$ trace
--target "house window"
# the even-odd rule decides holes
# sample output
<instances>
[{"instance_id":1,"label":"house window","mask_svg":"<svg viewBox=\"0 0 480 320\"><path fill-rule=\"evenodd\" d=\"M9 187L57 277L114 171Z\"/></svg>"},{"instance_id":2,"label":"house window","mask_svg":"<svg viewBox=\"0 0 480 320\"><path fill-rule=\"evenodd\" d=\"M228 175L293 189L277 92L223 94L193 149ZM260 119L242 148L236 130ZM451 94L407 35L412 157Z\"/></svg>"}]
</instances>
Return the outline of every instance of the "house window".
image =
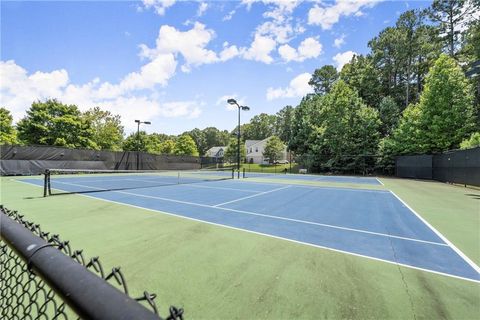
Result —
<instances>
[{"instance_id":1,"label":"house window","mask_svg":"<svg viewBox=\"0 0 480 320\"><path fill-rule=\"evenodd\" d=\"M255 152L258 152L258 148L257 146Z\"/></svg>"},{"instance_id":2,"label":"house window","mask_svg":"<svg viewBox=\"0 0 480 320\"><path fill-rule=\"evenodd\" d=\"M250 148L250 153L252 153L252 148Z\"/></svg>"}]
</instances>

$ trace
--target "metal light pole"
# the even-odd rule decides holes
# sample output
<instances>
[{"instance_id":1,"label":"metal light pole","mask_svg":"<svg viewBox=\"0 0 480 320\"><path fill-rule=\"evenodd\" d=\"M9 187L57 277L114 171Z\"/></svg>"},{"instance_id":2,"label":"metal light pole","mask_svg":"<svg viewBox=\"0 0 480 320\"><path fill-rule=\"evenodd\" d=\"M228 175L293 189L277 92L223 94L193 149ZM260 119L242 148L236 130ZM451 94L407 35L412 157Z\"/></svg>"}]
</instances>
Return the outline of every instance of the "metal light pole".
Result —
<instances>
[{"instance_id":1,"label":"metal light pole","mask_svg":"<svg viewBox=\"0 0 480 320\"><path fill-rule=\"evenodd\" d=\"M240 177L240 157L241 159L240 152L240 134L241 136L240 129L240 110L247 111L251 109L247 106L240 106L235 99L228 99L227 102L231 105L236 105L238 108L238 122L237 141L237 162L238 180Z\"/></svg>"},{"instance_id":2,"label":"metal light pole","mask_svg":"<svg viewBox=\"0 0 480 320\"><path fill-rule=\"evenodd\" d=\"M150 125L151 123L152 122L146 121L135 120L135 123L137 123L137 149L136 166L136 170L139 170L139 161L140 145L140 141L139 130L140 124L145 124Z\"/></svg>"}]
</instances>

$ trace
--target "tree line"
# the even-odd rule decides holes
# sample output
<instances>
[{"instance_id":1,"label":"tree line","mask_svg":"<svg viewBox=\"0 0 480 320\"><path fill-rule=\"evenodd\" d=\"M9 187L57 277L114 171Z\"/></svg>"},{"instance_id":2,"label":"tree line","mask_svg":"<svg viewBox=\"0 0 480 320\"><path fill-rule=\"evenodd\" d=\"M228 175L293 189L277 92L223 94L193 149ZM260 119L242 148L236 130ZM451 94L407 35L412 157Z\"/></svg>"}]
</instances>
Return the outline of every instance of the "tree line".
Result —
<instances>
[{"instance_id":1,"label":"tree line","mask_svg":"<svg viewBox=\"0 0 480 320\"><path fill-rule=\"evenodd\" d=\"M365 167L392 168L394 156L406 154L436 153L451 149L480 146L479 75L469 79L464 74L480 61L480 23L473 14L480 10L480 1L444 0L434 2L427 10L409 10L400 15L394 26L386 28L368 42L369 52L363 55L356 55L339 72L333 65L325 65L315 70L309 82L315 92L304 97L297 107L286 106L275 115L260 114L241 127L246 139L261 139L271 135L278 135L297 156L297 160L308 167L319 170L340 168L349 171Z\"/></svg>"},{"instance_id":2,"label":"tree line","mask_svg":"<svg viewBox=\"0 0 480 320\"><path fill-rule=\"evenodd\" d=\"M474 147L480 144L480 116L479 105L480 76L468 79L465 74L480 58L480 23L473 14L480 9L480 0L435 0L427 10L409 10L400 15L394 26L386 28L368 42L369 53L356 55L339 72L333 65L324 65L315 70L309 83L315 92L304 97L297 106L286 106L274 115L260 113L241 126L242 140L261 140L275 135L296 155L297 160L308 166L354 169L365 165L366 160L372 165L388 167L395 155L440 152L450 149ZM191 130L175 136L158 133L148 134L143 131L137 136L135 132L125 138L119 116L95 108L83 113L74 105L65 105L55 99L42 102L34 102L24 118L14 128L8 109L0 109L0 142L53 145L69 147L116 150L138 150L156 153L203 155L212 146L228 146L232 154L236 148L236 127L230 132L212 127Z\"/></svg>"},{"instance_id":3,"label":"tree line","mask_svg":"<svg viewBox=\"0 0 480 320\"><path fill-rule=\"evenodd\" d=\"M25 116L14 127L12 117L7 108L0 108L0 144L46 145L73 148L81 148L98 150L127 151L142 151L157 154L191 155L196 156L203 154L211 147L219 145L227 145L230 137L229 131L221 131L213 127L209 127L202 130L196 129L178 135L168 135L160 133L147 134L144 130L124 137L124 129L122 125L120 116L96 107L82 113L77 106L64 104L54 99L50 99L43 102L39 101L32 103Z\"/></svg>"}]
</instances>

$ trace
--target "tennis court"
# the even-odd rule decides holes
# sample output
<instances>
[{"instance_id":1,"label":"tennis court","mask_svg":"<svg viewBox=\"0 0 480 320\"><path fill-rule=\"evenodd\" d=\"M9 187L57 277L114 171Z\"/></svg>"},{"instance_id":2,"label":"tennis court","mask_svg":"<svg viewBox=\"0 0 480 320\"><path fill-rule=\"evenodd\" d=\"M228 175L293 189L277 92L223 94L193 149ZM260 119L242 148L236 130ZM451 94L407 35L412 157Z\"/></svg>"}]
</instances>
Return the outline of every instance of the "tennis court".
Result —
<instances>
[{"instance_id":1,"label":"tennis court","mask_svg":"<svg viewBox=\"0 0 480 320\"><path fill-rule=\"evenodd\" d=\"M272 173L253 172L245 172L244 176L247 178L253 178L276 179L288 180L295 181L315 181L322 182L345 183L350 183L366 185L381 185L381 181L374 177L343 176L337 176L329 175L331 176L321 175L299 174Z\"/></svg>"},{"instance_id":2,"label":"tennis court","mask_svg":"<svg viewBox=\"0 0 480 320\"><path fill-rule=\"evenodd\" d=\"M387 189L369 190L358 188L326 187L257 181L246 179L229 179L231 172L205 172L185 175L187 179L182 183L179 175L170 173L161 176L137 174L121 175L110 175L52 176L51 187L57 195L73 193L119 204L150 210L160 215L167 214L230 228L238 229L303 244L400 265L429 272L476 282L480 281L479 269L472 261L415 212L395 194ZM341 178L340 182L355 182L359 184L381 184L376 178L348 177L320 177L315 178ZM18 180L32 185L43 186L43 180L34 178ZM299 179L313 176L286 176Z\"/></svg>"}]
</instances>

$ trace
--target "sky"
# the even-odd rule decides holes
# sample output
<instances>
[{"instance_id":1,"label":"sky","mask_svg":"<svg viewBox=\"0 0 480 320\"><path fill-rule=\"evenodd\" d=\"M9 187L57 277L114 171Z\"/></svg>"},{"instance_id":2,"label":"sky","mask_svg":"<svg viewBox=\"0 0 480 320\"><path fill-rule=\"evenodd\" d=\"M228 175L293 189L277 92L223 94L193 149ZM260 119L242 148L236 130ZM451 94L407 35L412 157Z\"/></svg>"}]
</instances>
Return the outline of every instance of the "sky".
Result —
<instances>
[{"instance_id":1,"label":"sky","mask_svg":"<svg viewBox=\"0 0 480 320\"><path fill-rule=\"evenodd\" d=\"M135 119L150 121L151 125L142 125L145 131L177 134L196 128L214 127L231 130L237 125L237 111L226 103L227 98L235 98L240 104L250 106L250 111L242 111L242 124L259 113L275 113L287 105L297 106L305 94L312 92L308 82L315 69L330 63L339 70L355 53L363 54L368 52L368 41L386 27L394 25L399 15L406 10L429 7L430 1L335 0L331 1L280 1L276 0L210 1L147 0L139 1L1 1L0 3L1 44L0 51L0 105L11 111L15 121L21 119L33 101L54 98L64 103L75 104L83 111L96 106L121 116L127 134L136 130Z\"/></svg>"}]
</instances>

